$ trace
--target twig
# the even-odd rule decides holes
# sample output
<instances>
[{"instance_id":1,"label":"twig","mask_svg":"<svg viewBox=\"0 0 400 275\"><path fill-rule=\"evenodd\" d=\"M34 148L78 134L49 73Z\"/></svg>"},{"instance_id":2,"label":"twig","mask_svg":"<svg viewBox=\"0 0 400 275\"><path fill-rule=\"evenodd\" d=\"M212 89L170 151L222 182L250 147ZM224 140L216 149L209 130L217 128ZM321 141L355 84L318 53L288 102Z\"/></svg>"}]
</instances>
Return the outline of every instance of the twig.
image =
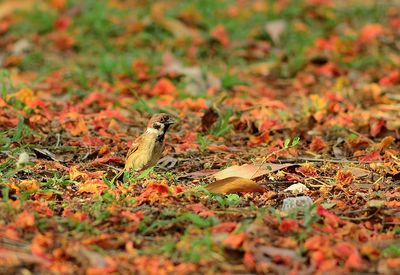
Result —
<instances>
[{"instance_id":1,"label":"twig","mask_svg":"<svg viewBox=\"0 0 400 275\"><path fill-rule=\"evenodd\" d=\"M113 166L108 164L103 163L101 164L113 170L119 172L117 173L121 172L122 169L119 169Z\"/></svg>"},{"instance_id":2,"label":"twig","mask_svg":"<svg viewBox=\"0 0 400 275\"><path fill-rule=\"evenodd\" d=\"M19 242L6 238L0 237L0 243L6 244L14 246L23 247L29 246L29 244Z\"/></svg>"},{"instance_id":3,"label":"twig","mask_svg":"<svg viewBox=\"0 0 400 275\"><path fill-rule=\"evenodd\" d=\"M381 163L385 161L353 161L349 160L331 159L319 159L300 157L295 157L297 158L291 157L287 157L285 158L289 160L284 162L285 163L295 163L299 160L301 160L311 162L325 162L342 163ZM283 162L278 162L281 163Z\"/></svg>"},{"instance_id":4,"label":"twig","mask_svg":"<svg viewBox=\"0 0 400 275\"><path fill-rule=\"evenodd\" d=\"M250 179L254 177L256 174L266 162L268 158L269 159L272 156L277 154L285 150L287 150L291 147L286 146L278 150L271 153L264 157L260 165L258 165L258 167L255 172L254 172L250 178Z\"/></svg>"},{"instance_id":5,"label":"twig","mask_svg":"<svg viewBox=\"0 0 400 275\"><path fill-rule=\"evenodd\" d=\"M294 181L284 180L280 181L278 180L276 181L266 181L258 183L260 185L278 184L294 184L298 182L299 181Z\"/></svg>"},{"instance_id":6,"label":"twig","mask_svg":"<svg viewBox=\"0 0 400 275\"><path fill-rule=\"evenodd\" d=\"M306 178L304 179L306 183L307 184L312 187L321 187L325 186L332 187L332 185L327 184L319 180L314 177L308 177L310 178ZM308 180L314 180L318 182L319 183L321 184L319 185L315 185L308 182Z\"/></svg>"},{"instance_id":7,"label":"twig","mask_svg":"<svg viewBox=\"0 0 400 275\"><path fill-rule=\"evenodd\" d=\"M374 185L378 184L378 183L382 178L383 180L383 176L382 176L377 179L379 180L377 180L372 184Z\"/></svg>"},{"instance_id":8,"label":"twig","mask_svg":"<svg viewBox=\"0 0 400 275\"><path fill-rule=\"evenodd\" d=\"M57 140L55 147L58 148L60 144L61 136L59 133L56 134Z\"/></svg>"},{"instance_id":9,"label":"twig","mask_svg":"<svg viewBox=\"0 0 400 275\"><path fill-rule=\"evenodd\" d=\"M367 220L371 218L377 214L379 212L380 208L377 208L375 212L372 214L366 217L352 217L340 216L339 218L347 220L352 220L356 221Z\"/></svg>"}]
</instances>

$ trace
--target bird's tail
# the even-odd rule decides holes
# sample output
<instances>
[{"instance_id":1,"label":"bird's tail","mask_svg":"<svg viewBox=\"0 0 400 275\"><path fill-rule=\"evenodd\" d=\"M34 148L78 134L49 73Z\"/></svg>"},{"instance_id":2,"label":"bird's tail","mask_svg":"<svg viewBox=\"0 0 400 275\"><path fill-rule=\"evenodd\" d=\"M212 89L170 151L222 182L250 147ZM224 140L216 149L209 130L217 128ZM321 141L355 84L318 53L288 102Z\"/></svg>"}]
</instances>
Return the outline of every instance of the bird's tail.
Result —
<instances>
[{"instance_id":1,"label":"bird's tail","mask_svg":"<svg viewBox=\"0 0 400 275\"><path fill-rule=\"evenodd\" d=\"M122 169L115 177L115 181L121 180L122 182L123 178L124 177L122 177L125 170L126 169Z\"/></svg>"}]
</instances>

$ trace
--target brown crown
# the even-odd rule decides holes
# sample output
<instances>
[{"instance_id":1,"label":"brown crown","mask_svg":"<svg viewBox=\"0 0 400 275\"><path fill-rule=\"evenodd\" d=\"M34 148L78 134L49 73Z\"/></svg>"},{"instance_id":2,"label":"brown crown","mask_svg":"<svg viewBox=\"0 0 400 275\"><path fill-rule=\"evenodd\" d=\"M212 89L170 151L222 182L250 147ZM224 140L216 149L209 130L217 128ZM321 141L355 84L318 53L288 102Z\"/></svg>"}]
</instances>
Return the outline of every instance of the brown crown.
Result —
<instances>
[{"instance_id":1,"label":"brown crown","mask_svg":"<svg viewBox=\"0 0 400 275\"><path fill-rule=\"evenodd\" d=\"M151 128L155 121L156 122L157 122L165 124L173 124L174 122L173 118L168 114L164 113L160 113L153 115L153 116L150 120L148 124L149 128L150 126Z\"/></svg>"}]
</instances>

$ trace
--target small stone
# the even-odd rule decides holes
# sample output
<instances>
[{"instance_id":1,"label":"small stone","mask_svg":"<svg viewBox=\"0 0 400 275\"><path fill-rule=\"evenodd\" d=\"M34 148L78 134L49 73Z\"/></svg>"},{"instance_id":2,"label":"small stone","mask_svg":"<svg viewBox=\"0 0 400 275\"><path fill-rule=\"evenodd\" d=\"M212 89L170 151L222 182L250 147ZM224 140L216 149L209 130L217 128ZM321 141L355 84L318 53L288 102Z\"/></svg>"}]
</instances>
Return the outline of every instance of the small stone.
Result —
<instances>
[{"instance_id":1,"label":"small stone","mask_svg":"<svg viewBox=\"0 0 400 275\"><path fill-rule=\"evenodd\" d=\"M313 205L313 203L312 199L308 196L301 196L297 197L293 197L284 199L283 202L282 211L287 211L293 209L300 208Z\"/></svg>"}]
</instances>

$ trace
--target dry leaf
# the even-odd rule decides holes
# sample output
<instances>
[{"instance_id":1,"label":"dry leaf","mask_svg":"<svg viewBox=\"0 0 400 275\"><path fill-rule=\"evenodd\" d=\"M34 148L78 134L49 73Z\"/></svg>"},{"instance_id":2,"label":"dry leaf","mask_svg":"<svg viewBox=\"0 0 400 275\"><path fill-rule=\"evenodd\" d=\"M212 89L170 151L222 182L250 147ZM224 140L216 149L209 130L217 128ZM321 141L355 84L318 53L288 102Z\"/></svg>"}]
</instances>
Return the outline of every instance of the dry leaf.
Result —
<instances>
[{"instance_id":1,"label":"dry leaf","mask_svg":"<svg viewBox=\"0 0 400 275\"><path fill-rule=\"evenodd\" d=\"M249 179L238 177L230 177L222 180L218 180L206 186L205 189L211 192L215 193L228 194L242 192L265 192L264 188L255 182Z\"/></svg>"},{"instance_id":2,"label":"dry leaf","mask_svg":"<svg viewBox=\"0 0 400 275\"><path fill-rule=\"evenodd\" d=\"M17 41L16 41L13 46L11 50L12 55L20 55L32 49L33 47L32 43L27 39L21 39Z\"/></svg>"},{"instance_id":3,"label":"dry leaf","mask_svg":"<svg viewBox=\"0 0 400 275\"><path fill-rule=\"evenodd\" d=\"M217 121L219 117L217 112L216 112L214 108L210 107L204 113L201 120L201 131L205 133L206 132L210 130L212 125Z\"/></svg>"},{"instance_id":4,"label":"dry leaf","mask_svg":"<svg viewBox=\"0 0 400 275\"><path fill-rule=\"evenodd\" d=\"M171 52L167 51L164 55L162 60L163 66L162 70L163 74L168 73L175 73L184 76L184 82L188 84L184 87L193 94L197 94L206 90L210 88L214 88L215 90L219 90L221 86L221 80L210 72L205 73L199 66L184 66L182 62L177 59Z\"/></svg>"},{"instance_id":5,"label":"dry leaf","mask_svg":"<svg viewBox=\"0 0 400 275\"><path fill-rule=\"evenodd\" d=\"M230 43L230 39L227 32L225 28L222 24L215 26L210 32L211 36L221 44L224 48L228 48Z\"/></svg>"},{"instance_id":6,"label":"dry leaf","mask_svg":"<svg viewBox=\"0 0 400 275\"><path fill-rule=\"evenodd\" d=\"M162 158L157 162L157 165L168 169L171 169L176 166L176 165L178 161L177 159L169 156L166 156Z\"/></svg>"},{"instance_id":7,"label":"dry leaf","mask_svg":"<svg viewBox=\"0 0 400 275\"><path fill-rule=\"evenodd\" d=\"M277 247L269 246L258 246L253 249L254 253L255 256L258 261L270 261L270 259L276 257L276 256L284 258L285 257L289 259L293 262L298 262L298 263L302 261L302 259L297 252L293 249Z\"/></svg>"},{"instance_id":8,"label":"dry leaf","mask_svg":"<svg viewBox=\"0 0 400 275\"><path fill-rule=\"evenodd\" d=\"M31 10L34 6L38 6L41 8L45 8L46 6L41 3L39 2L41 1L27 0L22 0L18 1L14 0L12 1L4 1L4 2L0 4L0 19L12 13L17 10Z\"/></svg>"},{"instance_id":9,"label":"dry leaf","mask_svg":"<svg viewBox=\"0 0 400 275\"><path fill-rule=\"evenodd\" d=\"M369 200L368 202L367 200L366 206L369 207L380 208L385 205L385 201L383 200Z\"/></svg>"},{"instance_id":10,"label":"dry leaf","mask_svg":"<svg viewBox=\"0 0 400 275\"><path fill-rule=\"evenodd\" d=\"M79 246L79 248L76 254L77 257L81 257L86 260L87 260L90 266L102 267L107 266L108 266L108 263L107 262L101 254L95 251L87 249L87 248L83 246Z\"/></svg>"},{"instance_id":11,"label":"dry leaf","mask_svg":"<svg viewBox=\"0 0 400 275\"><path fill-rule=\"evenodd\" d=\"M306 185L299 183L295 183L297 184L293 184L284 190L284 191L294 193L292 194L297 194L304 193L304 192L309 190Z\"/></svg>"},{"instance_id":12,"label":"dry leaf","mask_svg":"<svg viewBox=\"0 0 400 275\"><path fill-rule=\"evenodd\" d=\"M0 250L0 261L5 262L3 261L16 265L20 265L29 264L27 265L34 264L42 264L49 263L49 261L43 257L39 257L30 253L6 250L2 250L1 252Z\"/></svg>"},{"instance_id":13,"label":"dry leaf","mask_svg":"<svg viewBox=\"0 0 400 275\"><path fill-rule=\"evenodd\" d=\"M370 171L361 168L353 167L347 167L342 170L345 172L346 172L350 171L353 176L357 179L357 178L361 178L370 174Z\"/></svg>"},{"instance_id":14,"label":"dry leaf","mask_svg":"<svg viewBox=\"0 0 400 275\"><path fill-rule=\"evenodd\" d=\"M382 152L383 152L387 149L388 149L391 144L395 141L395 138L391 136L386 136L388 137L383 138L380 143L376 145L377 149L381 151Z\"/></svg>"},{"instance_id":15,"label":"dry leaf","mask_svg":"<svg viewBox=\"0 0 400 275\"><path fill-rule=\"evenodd\" d=\"M276 44L278 43L283 32L285 31L287 24L285 20L275 20L277 21L272 21L266 24L265 29L269 34L271 37L272 41Z\"/></svg>"},{"instance_id":16,"label":"dry leaf","mask_svg":"<svg viewBox=\"0 0 400 275\"><path fill-rule=\"evenodd\" d=\"M171 33L177 38L183 38L192 37L194 34L194 32L181 22L175 19L165 17L164 12L165 7L166 3L157 3L155 4L154 4L151 10L151 17L154 21L154 22L167 31Z\"/></svg>"},{"instance_id":17,"label":"dry leaf","mask_svg":"<svg viewBox=\"0 0 400 275\"><path fill-rule=\"evenodd\" d=\"M261 167L251 164L247 164L240 166L235 165L227 168L227 169L220 171L212 175L214 177L218 180L225 179L231 177L239 177L249 179L253 179L262 176L271 172L277 171L290 166L297 165L295 164L284 164L266 163ZM267 167L271 167L271 170L268 170Z\"/></svg>"},{"instance_id":18,"label":"dry leaf","mask_svg":"<svg viewBox=\"0 0 400 275\"><path fill-rule=\"evenodd\" d=\"M46 149L34 148L33 149L38 159L50 159L54 161L61 162L61 160L56 157L53 153Z\"/></svg>"},{"instance_id":19,"label":"dry leaf","mask_svg":"<svg viewBox=\"0 0 400 275\"><path fill-rule=\"evenodd\" d=\"M197 171L189 173L186 173L177 177L178 180L189 179L195 179L209 176L215 173L218 170L213 169L211 170L205 170Z\"/></svg>"},{"instance_id":20,"label":"dry leaf","mask_svg":"<svg viewBox=\"0 0 400 275\"><path fill-rule=\"evenodd\" d=\"M34 192L40 189L40 187L36 180L24 180L19 183L20 188L25 192Z\"/></svg>"}]
</instances>

